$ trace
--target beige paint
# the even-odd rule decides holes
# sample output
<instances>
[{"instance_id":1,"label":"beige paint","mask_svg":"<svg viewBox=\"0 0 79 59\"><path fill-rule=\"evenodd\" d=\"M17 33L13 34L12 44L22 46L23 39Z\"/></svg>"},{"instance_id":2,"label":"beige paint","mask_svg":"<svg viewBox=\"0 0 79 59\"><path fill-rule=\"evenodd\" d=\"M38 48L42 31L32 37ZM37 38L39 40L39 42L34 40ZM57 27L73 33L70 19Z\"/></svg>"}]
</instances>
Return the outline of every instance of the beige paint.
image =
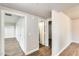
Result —
<instances>
[{"instance_id":1,"label":"beige paint","mask_svg":"<svg viewBox=\"0 0 79 59\"><path fill-rule=\"evenodd\" d=\"M79 42L79 19L76 19L72 20L72 40L75 41Z\"/></svg>"},{"instance_id":2,"label":"beige paint","mask_svg":"<svg viewBox=\"0 0 79 59\"><path fill-rule=\"evenodd\" d=\"M64 13L70 17L70 18L74 20L74 19L78 19L79 17L79 5L75 6L71 8L69 8L65 10L64 9Z\"/></svg>"},{"instance_id":3,"label":"beige paint","mask_svg":"<svg viewBox=\"0 0 79 59\"><path fill-rule=\"evenodd\" d=\"M76 20L72 20L72 31L75 33L73 34L79 35L79 19L74 19Z\"/></svg>"},{"instance_id":4,"label":"beige paint","mask_svg":"<svg viewBox=\"0 0 79 59\"><path fill-rule=\"evenodd\" d=\"M64 13L68 15L72 20L72 25L71 23L72 27L72 41L79 42L79 5L75 6L64 11Z\"/></svg>"}]
</instances>

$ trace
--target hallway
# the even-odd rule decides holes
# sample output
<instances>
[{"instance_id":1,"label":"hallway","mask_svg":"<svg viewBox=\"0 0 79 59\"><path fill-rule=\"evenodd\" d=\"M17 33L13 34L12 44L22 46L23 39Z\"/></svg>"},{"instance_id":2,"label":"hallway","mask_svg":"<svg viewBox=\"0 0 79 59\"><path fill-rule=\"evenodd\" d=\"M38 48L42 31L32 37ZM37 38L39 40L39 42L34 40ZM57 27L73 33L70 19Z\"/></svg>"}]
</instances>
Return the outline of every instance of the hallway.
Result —
<instances>
[{"instance_id":1,"label":"hallway","mask_svg":"<svg viewBox=\"0 0 79 59\"><path fill-rule=\"evenodd\" d=\"M24 56L24 54L22 50L19 45L18 40L17 42L16 38L6 38L5 41L5 55L8 56Z\"/></svg>"},{"instance_id":2,"label":"hallway","mask_svg":"<svg viewBox=\"0 0 79 59\"><path fill-rule=\"evenodd\" d=\"M40 47L38 51L31 53L33 54L27 55L30 56L51 56L52 54L52 52L50 48L48 47L46 47L42 45L40 45Z\"/></svg>"}]
</instances>

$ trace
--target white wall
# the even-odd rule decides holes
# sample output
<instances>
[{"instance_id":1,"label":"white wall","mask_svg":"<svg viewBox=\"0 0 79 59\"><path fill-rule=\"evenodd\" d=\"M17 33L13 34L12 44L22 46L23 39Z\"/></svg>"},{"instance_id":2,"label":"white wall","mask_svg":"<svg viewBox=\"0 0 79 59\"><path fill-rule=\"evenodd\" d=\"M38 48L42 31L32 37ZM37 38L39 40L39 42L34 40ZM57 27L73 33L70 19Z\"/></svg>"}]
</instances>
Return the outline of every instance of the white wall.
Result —
<instances>
[{"instance_id":1,"label":"white wall","mask_svg":"<svg viewBox=\"0 0 79 59\"><path fill-rule=\"evenodd\" d=\"M26 38L27 40L26 35L26 28L27 24L26 26L26 21L24 17L20 17L22 18L19 18L18 22L16 24L16 37L20 45L20 46L24 52L25 54L26 52Z\"/></svg>"},{"instance_id":2,"label":"white wall","mask_svg":"<svg viewBox=\"0 0 79 59\"><path fill-rule=\"evenodd\" d=\"M15 38L15 25L9 24L10 25L5 24L5 38Z\"/></svg>"},{"instance_id":3,"label":"white wall","mask_svg":"<svg viewBox=\"0 0 79 59\"><path fill-rule=\"evenodd\" d=\"M69 17L62 12L52 11L52 22L53 20L52 25L52 40L53 38L52 42L53 44L52 46L53 48L52 47L53 55L59 54L58 53L64 49L67 45L71 43L71 21Z\"/></svg>"},{"instance_id":4,"label":"white wall","mask_svg":"<svg viewBox=\"0 0 79 59\"><path fill-rule=\"evenodd\" d=\"M2 46L2 36L1 38L2 34L1 31L2 33L2 28L1 24L2 26L1 17L1 10L0 12L0 57L2 54L2 48L1 50Z\"/></svg>"},{"instance_id":5,"label":"white wall","mask_svg":"<svg viewBox=\"0 0 79 59\"><path fill-rule=\"evenodd\" d=\"M38 26L39 24L39 39L40 37L39 41L41 41L39 43L43 45L45 45L45 40L44 29L44 22L39 22Z\"/></svg>"},{"instance_id":6,"label":"white wall","mask_svg":"<svg viewBox=\"0 0 79 59\"><path fill-rule=\"evenodd\" d=\"M36 16L31 15L27 15L26 18L27 19L24 19L20 18L16 25L16 35L17 39L19 42L22 49L25 53L27 55L38 50L39 48L39 28L38 30L39 26L38 28L39 24L38 26L38 21L40 18Z\"/></svg>"},{"instance_id":7,"label":"white wall","mask_svg":"<svg viewBox=\"0 0 79 59\"><path fill-rule=\"evenodd\" d=\"M49 41L48 38L49 40L48 31L48 20L45 20L45 46L49 46Z\"/></svg>"},{"instance_id":8,"label":"white wall","mask_svg":"<svg viewBox=\"0 0 79 59\"><path fill-rule=\"evenodd\" d=\"M0 12L1 13L0 16L0 40L1 38L0 45L0 49L1 47L0 52L1 57L2 56L6 55L3 53L5 53L4 48L4 15L1 9Z\"/></svg>"},{"instance_id":9,"label":"white wall","mask_svg":"<svg viewBox=\"0 0 79 59\"><path fill-rule=\"evenodd\" d=\"M32 15L28 15L27 18L27 43L26 41L27 47L27 54L31 53L38 50L39 48L39 35L38 22L38 17Z\"/></svg>"}]
</instances>

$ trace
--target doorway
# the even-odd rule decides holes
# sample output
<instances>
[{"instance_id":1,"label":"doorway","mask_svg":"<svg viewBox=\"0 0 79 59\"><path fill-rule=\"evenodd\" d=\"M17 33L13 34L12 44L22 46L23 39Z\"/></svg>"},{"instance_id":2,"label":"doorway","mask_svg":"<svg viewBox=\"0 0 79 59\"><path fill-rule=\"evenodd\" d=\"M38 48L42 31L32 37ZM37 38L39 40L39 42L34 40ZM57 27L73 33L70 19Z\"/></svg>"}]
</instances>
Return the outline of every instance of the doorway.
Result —
<instances>
[{"instance_id":1,"label":"doorway","mask_svg":"<svg viewBox=\"0 0 79 59\"><path fill-rule=\"evenodd\" d=\"M48 38L49 43L49 47L52 48L52 21L49 21L48 24L49 29L48 27L49 31L49 40Z\"/></svg>"},{"instance_id":2,"label":"doorway","mask_svg":"<svg viewBox=\"0 0 79 59\"><path fill-rule=\"evenodd\" d=\"M23 16L17 15L12 13L4 12L4 17L3 15L4 21L4 55L7 56L24 56L25 55L24 52L24 48L23 50L24 44L23 45L24 42L24 33L25 35L24 30L24 24L22 23L26 22L23 20L25 20Z\"/></svg>"},{"instance_id":3,"label":"doorway","mask_svg":"<svg viewBox=\"0 0 79 59\"><path fill-rule=\"evenodd\" d=\"M42 21L40 22L39 23L39 47L41 47L45 45L45 41L44 38L45 40L44 35L44 22Z\"/></svg>"}]
</instances>

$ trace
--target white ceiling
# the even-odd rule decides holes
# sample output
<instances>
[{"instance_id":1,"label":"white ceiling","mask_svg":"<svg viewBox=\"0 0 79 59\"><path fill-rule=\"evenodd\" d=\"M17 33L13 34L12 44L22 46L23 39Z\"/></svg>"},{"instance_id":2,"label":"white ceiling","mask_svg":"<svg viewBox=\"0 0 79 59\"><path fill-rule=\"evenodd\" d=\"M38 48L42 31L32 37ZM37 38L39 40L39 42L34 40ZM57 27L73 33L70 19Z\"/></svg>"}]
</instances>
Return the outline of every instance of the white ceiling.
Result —
<instances>
[{"instance_id":1,"label":"white ceiling","mask_svg":"<svg viewBox=\"0 0 79 59\"><path fill-rule=\"evenodd\" d=\"M5 15L4 18L6 26L8 24L15 25L19 19L21 17L16 15L9 16Z\"/></svg>"},{"instance_id":2,"label":"white ceiling","mask_svg":"<svg viewBox=\"0 0 79 59\"><path fill-rule=\"evenodd\" d=\"M50 3L0 3L1 6L3 6L11 8L25 12L39 16L46 18L50 17L51 15L51 11L54 9L61 11L66 10L79 4L73 4L69 3L71 4L65 4L67 3L62 4Z\"/></svg>"}]
</instances>

